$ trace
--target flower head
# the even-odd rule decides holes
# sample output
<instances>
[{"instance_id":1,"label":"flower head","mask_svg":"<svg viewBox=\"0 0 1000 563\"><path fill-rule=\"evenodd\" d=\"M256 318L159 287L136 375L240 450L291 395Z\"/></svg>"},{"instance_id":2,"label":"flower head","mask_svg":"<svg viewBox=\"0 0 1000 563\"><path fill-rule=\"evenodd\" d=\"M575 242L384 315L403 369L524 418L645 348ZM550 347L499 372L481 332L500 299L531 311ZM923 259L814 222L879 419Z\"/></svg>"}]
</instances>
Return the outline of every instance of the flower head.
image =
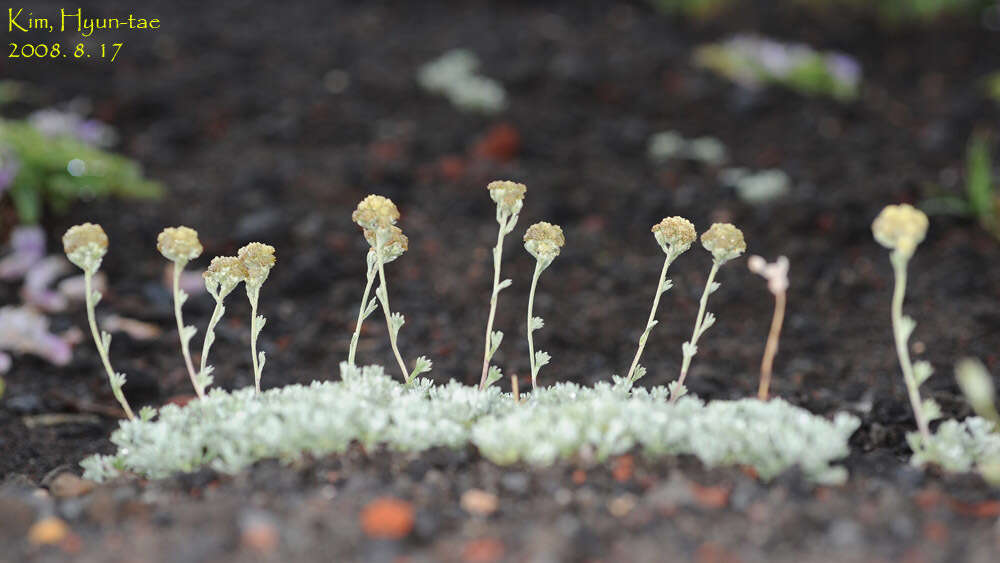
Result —
<instances>
[{"instance_id":1,"label":"flower head","mask_svg":"<svg viewBox=\"0 0 1000 563\"><path fill-rule=\"evenodd\" d=\"M746 250L746 245L742 231L730 223L714 223L701 237L703 247L711 253L716 261L721 264L738 257Z\"/></svg>"},{"instance_id":2,"label":"flower head","mask_svg":"<svg viewBox=\"0 0 1000 563\"><path fill-rule=\"evenodd\" d=\"M507 215L514 215L520 212L523 205L523 201L526 190L526 185L507 180L490 182L487 187L490 193L490 197L498 205L498 210Z\"/></svg>"},{"instance_id":3,"label":"flower head","mask_svg":"<svg viewBox=\"0 0 1000 563\"><path fill-rule=\"evenodd\" d=\"M390 199L377 195L368 195L358 205L352 216L352 220L363 228L375 231L385 230L396 223L400 216L398 209Z\"/></svg>"},{"instance_id":4,"label":"flower head","mask_svg":"<svg viewBox=\"0 0 1000 563\"><path fill-rule=\"evenodd\" d=\"M245 283L252 288L259 288L266 280L271 269L276 264L275 250L272 246L258 242L252 242L239 249L238 254L238 258L246 272Z\"/></svg>"},{"instance_id":5,"label":"flower head","mask_svg":"<svg viewBox=\"0 0 1000 563\"><path fill-rule=\"evenodd\" d=\"M157 248L164 257L173 262L187 262L197 258L201 255L203 248L199 240L197 231L185 226L165 228L157 237Z\"/></svg>"},{"instance_id":6,"label":"flower head","mask_svg":"<svg viewBox=\"0 0 1000 563\"><path fill-rule=\"evenodd\" d=\"M63 236L64 251L71 262L85 271L92 273L96 271L100 266L102 258L106 254L109 241L107 236L100 225L87 223L70 227Z\"/></svg>"},{"instance_id":7,"label":"flower head","mask_svg":"<svg viewBox=\"0 0 1000 563\"><path fill-rule=\"evenodd\" d=\"M535 257L538 261L548 265L553 259L559 255L561 247L565 244L564 234L560 226L544 222L540 222L532 225L528 228L523 238L526 250Z\"/></svg>"},{"instance_id":8,"label":"flower head","mask_svg":"<svg viewBox=\"0 0 1000 563\"><path fill-rule=\"evenodd\" d=\"M395 226L391 226L388 231L388 235L383 241L382 255L383 263L390 263L402 255L408 248L408 237L402 233L401 229ZM375 232L365 228L364 233L365 238L372 248L369 252L376 253L377 236Z\"/></svg>"},{"instance_id":9,"label":"flower head","mask_svg":"<svg viewBox=\"0 0 1000 563\"><path fill-rule=\"evenodd\" d=\"M218 298L227 296L247 275L247 270L239 258L232 256L214 257L203 275L206 287L209 293Z\"/></svg>"},{"instance_id":10,"label":"flower head","mask_svg":"<svg viewBox=\"0 0 1000 563\"><path fill-rule=\"evenodd\" d=\"M925 213L907 204L886 206L875 219L872 225L873 235L877 242L887 248L896 250L907 257L912 255L917 245L924 240L929 222Z\"/></svg>"},{"instance_id":11,"label":"flower head","mask_svg":"<svg viewBox=\"0 0 1000 563\"><path fill-rule=\"evenodd\" d=\"M656 240L666 254L679 255L689 249L692 243L698 238L694 225L688 220L682 217L675 216L666 218L652 227L652 231Z\"/></svg>"}]
</instances>

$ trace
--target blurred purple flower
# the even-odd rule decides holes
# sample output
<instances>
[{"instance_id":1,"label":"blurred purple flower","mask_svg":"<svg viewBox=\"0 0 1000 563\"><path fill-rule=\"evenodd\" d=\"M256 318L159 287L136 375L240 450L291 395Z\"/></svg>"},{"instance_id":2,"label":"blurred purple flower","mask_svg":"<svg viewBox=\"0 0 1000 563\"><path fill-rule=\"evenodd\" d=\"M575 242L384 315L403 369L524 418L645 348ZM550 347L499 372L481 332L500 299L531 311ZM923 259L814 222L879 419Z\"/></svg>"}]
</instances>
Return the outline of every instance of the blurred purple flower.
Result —
<instances>
[{"instance_id":1,"label":"blurred purple flower","mask_svg":"<svg viewBox=\"0 0 1000 563\"><path fill-rule=\"evenodd\" d=\"M85 119L77 113L48 108L34 112L28 118L29 123L42 134L49 136L70 136L80 141L94 146L106 148L114 144L116 137L113 128L95 119Z\"/></svg>"},{"instance_id":2,"label":"blurred purple flower","mask_svg":"<svg viewBox=\"0 0 1000 563\"><path fill-rule=\"evenodd\" d=\"M49 332L49 321L47 317L32 308L25 306L5 306L0 309L0 350L23 354L30 354L35 355L53 364L61 366L69 363L72 357L72 348L71 344L59 336Z\"/></svg>"},{"instance_id":3,"label":"blurred purple flower","mask_svg":"<svg viewBox=\"0 0 1000 563\"><path fill-rule=\"evenodd\" d=\"M0 352L0 374L7 373L10 369L12 362L12 360L10 356L4 352ZM0 392L2 392L2 381L0 381Z\"/></svg>"},{"instance_id":4,"label":"blurred purple flower","mask_svg":"<svg viewBox=\"0 0 1000 563\"><path fill-rule=\"evenodd\" d=\"M826 57L827 68L835 78L839 81L852 86L856 86L860 82L861 76L861 65L852 57L839 53L830 53Z\"/></svg>"},{"instance_id":5,"label":"blurred purple flower","mask_svg":"<svg viewBox=\"0 0 1000 563\"><path fill-rule=\"evenodd\" d=\"M59 292L49 289L53 282L61 276L70 271L69 262L61 256L54 255L45 258L38 262L26 273L24 283L21 292L21 296L25 303L36 307L46 312L59 312L66 309L68 302L67 297Z\"/></svg>"},{"instance_id":6,"label":"blurred purple flower","mask_svg":"<svg viewBox=\"0 0 1000 563\"><path fill-rule=\"evenodd\" d=\"M12 151L4 149L0 149L0 197L11 186L20 168L20 162L13 153Z\"/></svg>"},{"instance_id":7,"label":"blurred purple flower","mask_svg":"<svg viewBox=\"0 0 1000 563\"><path fill-rule=\"evenodd\" d=\"M15 280L24 277L31 267L42 259L45 254L45 234L40 226L19 226L14 229L11 235L10 242L11 252L0 261L0 280Z\"/></svg>"}]
</instances>

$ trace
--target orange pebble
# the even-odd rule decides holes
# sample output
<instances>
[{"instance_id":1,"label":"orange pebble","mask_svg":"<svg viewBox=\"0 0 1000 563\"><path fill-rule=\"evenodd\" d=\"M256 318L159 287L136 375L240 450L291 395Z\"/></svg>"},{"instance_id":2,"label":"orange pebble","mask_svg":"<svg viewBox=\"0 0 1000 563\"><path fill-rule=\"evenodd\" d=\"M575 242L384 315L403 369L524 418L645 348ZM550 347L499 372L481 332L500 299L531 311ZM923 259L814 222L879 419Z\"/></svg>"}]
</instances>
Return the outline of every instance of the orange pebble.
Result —
<instances>
[{"instance_id":1,"label":"orange pebble","mask_svg":"<svg viewBox=\"0 0 1000 563\"><path fill-rule=\"evenodd\" d=\"M412 504L399 499L388 497L384 497L374 500L363 509L360 517L363 530L369 537L387 539L400 539L408 535L414 526L414 510Z\"/></svg>"},{"instance_id":2,"label":"orange pebble","mask_svg":"<svg viewBox=\"0 0 1000 563\"><path fill-rule=\"evenodd\" d=\"M63 540L69 532L69 528L63 520L57 517L50 516L42 519L33 524L28 533L28 538L31 543L37 545L49 545L56 544Z\"/></svg>"}]
</instances>

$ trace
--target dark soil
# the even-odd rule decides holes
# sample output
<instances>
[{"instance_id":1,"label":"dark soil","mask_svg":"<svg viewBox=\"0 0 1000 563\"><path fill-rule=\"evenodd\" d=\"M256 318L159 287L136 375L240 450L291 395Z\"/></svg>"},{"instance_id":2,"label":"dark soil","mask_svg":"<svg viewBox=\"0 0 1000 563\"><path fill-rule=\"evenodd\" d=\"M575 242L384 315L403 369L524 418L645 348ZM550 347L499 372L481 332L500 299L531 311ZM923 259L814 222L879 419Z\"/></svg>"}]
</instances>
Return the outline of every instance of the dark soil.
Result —
<instances>
[{"instance_id":1,"label":"dark soil","mask_svg":"<svg viewBox=\"0 0 1000 563\"><path fill-rule=\"evenodd\" d=\"M162 202L91 201L45 221L54 248L65 227L83 221L101 222L113 242L104 269L111 283L100 310L155 323L166 329L160 339L142 343L118 334L111 351L133 405L156 405L191 394L180 356L155 236L163 226L185 224L199 229L207 257L232 253L248 240L276 246L279 262L263 291L265 388L334 377L346 353L363 285L365 243L349 216L368 192L389 196L399 205L411 250L387 269L393 307L406 315L399 345L408 361L423 353L435 361L434 379L478 382L496 225L484 185L497 177L521 180L530 188L517 233L539 219L564 225L567 247L541 279L535 313L547 319L535 342L554 356L540 380L594 383L626 370L644 321L662 257L648 228L665 215L685 215L701 229L720 219L742 227L751 253L790 257L792 284L773 393L822 415L846 409L865 421L852 441L851 480L843 487L814 489L792 474L765 485L738 469L707 471L690 460L636 464L634 472L577 459L545 470L495 467L471 451L409 455L356 451L287 468L266 462L235 478L204 473L156 482L124 481L77 498L54 500L31 490L48 474L96 452L110 452L114 403L92 346L80 345L67 369L17 357L0 408L2 557L56 559L227 560L257 555L283 560L567 560L990 561L1000 549L1000 496L974 476L949 477L909 468L905 433L914 429L888 326L892 275L886 251L871 241L870 221L886 203L917 202L938 189L958 194L965 142L974 127L998 128L1000 109L981 95L980 78L1000 66L999 36L963 19L891 30L847 14L814 15L754 5L713 23L696 24L652 12L644 3L315 3L172 3L145 10L115 0L93 8L95 17L147 14L165 22L159 33L118 32L125 45L115 63L1 60L3 75L37 85L36 98L5 111L9 115L84 95L122 135L121 147L171 190ZM953 418L969 415L950 368L962 356L977 356L1000 374L1000 244L968 219L936 217L912 264L907 310L919 323L911 345L939 371L923 389ZM689 66L690 48L702 42L749 30L852 53L865 68L864 95L849 105L772 90L751 95ZM719 317L693 363L689 388L706 399L752 396L773 303L763 284L738 261L725 267L710 307ZM796 182L792 196L766 207L749 207L716 180L716 171L692 164L652 165L644 155L649 134L669 129L721 138L737 166L783 168ZM420 64L453 47L468 47L483 59L483 72L506 85L511 107L496 119L458 113L444 99L421 92L413 77ZM643 362L650 369L643 385L673 381L711 260L698 247L678 260ZM509 335L495 361L508 373L528 373L523 317L532 259L514 238L505 254L504 273L516 283L501 295L496 327ZM226 389L251 385L246 303L232 298L213 350L217 384ZM358 521L361 507L383 495L404 499L417 510L412 533L400 541L365 538ZM32 548L24 537L32 521L54 510L73 530L57 547ZM359 361L394 365L383 325L373 316L359 341ZM459 503L471 487L499 495L499 508L489 516L470 516ZM90 423L26 427L32 414L100 414ZM188 322L205 327L212 300L202 295L185 306ZM346 90L332 94L322 79L332 69L350 76ZM53 319L57 330L85 322L80 310ZM61 3L33 2L38 14L58 14ZM17 286L0 286L2 302L16 302ZM258 541L259 528L277 532L277 544Z\"/></svg>"}]
</instances>

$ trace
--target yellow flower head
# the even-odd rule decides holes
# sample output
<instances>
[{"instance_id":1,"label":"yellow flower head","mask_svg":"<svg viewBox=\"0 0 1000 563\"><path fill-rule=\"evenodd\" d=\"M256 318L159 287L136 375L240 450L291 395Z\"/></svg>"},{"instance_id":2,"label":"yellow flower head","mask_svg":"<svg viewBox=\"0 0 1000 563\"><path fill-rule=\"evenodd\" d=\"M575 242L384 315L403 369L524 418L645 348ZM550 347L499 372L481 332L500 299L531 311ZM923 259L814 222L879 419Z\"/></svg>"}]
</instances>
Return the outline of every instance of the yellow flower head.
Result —
<instances>
[{"instance_id":1,"label":"yellow flower head","mask_svg":"<svg viewBox=\"0 0 1000 563\"><path fill-rule=\"evenodd\" d=\"M199 240L197 231L185 226L165 228L157 237L157 248L164 257L173 262L186 262L197 258L201 255L203 248Z\"/></svg>"},{"instance_id":2,"label":"yellow flower head","mask_svg":"<svg viewBox=\"0 0 1000 563\"><path fill-rule=\"evenodd\" d=\"M276 264L275 250L272 246L258 242L253 242L239 249L238 254L238 258L246 272L245 282L250 287L254 287L259 288L266 280L271 269Z\"/></svg>"},{"instance_id":3,"label":"yellow flower head","mask_svg":"<svg viewBox=\"0 0 1000 563\"><path fill-rule=\"evenodd\" d=\"M499 210L503 213L509 215L515 215L521 210L526 189L526 185L507 180L490 182L487 187L490 193L490 197L497 205Z\"/></svg>"},{"instance_id":4,"label":"yellow flower head","mask_svg":"<svg viewBox=\"0 0 1000 563\"><path fill-rule=\"evenodd\" d=\"M214 257L203 275L208 292L214 296L225 297L242 281L246 278L247 271L240 259L233 256Z\"/></svg>"},{"instance_id":5,"label":"yellow flower head","mask_svg":"<svg viewBox=\"0 0 1000 563\"><path fill-rule=\"evenodd\" d=\"M94 272L99 268L103 257L107 251L109 240L101 226L97 224L86 223L72 227L67 230L63 237L64 250L69 260L74 264L85 271Z\"/></svg>"},{"instance_id":6,"label":"yellow flower head","mask_svg":"<svg viewBox=\"0 0 1000 563\"><path fill-rule=\"evenodd\" d=\"M408 248L408 237L402 233L401 229L395 226L390 226L388 237L383 242L382 255L383 263L390 263L402 255ZM369 252L374 253L377 241L376 233L368 229L364 229L364 235L366 240L372 248Z\"/></svg>"},{"instance_id":7,"label":"yellow flower head","mask_svg":"<svg viewBox=\"0 0 1000 563\"><path fill-rule=\"evenodd\" d=\"M352 220L363 228L375 231L384 230L395 224L400 216L399 210L391 200L382 196L374 195L368 195L358 205L352 216Z\"/></svg>"},{"instance_id":8,"label":"yellow flower head","mask_svg":"<svg viewBox=\"0 0 1000 563\"><path fill-rule=\"evenodd\" d=\"M702 246L712 254L716 262L723 263L740 256L746 249L746 245L742 231L730 223L715 223L701 236Z\"/></svg>"},{"instance_id":9,"label":"yellow flower head","mask_svg":"<svg viewBox=\"0 0 1000 563\"><path fill-rule=\"evenodd\" d=\"M924 240L929 223L926 214L908 204L886 206L875 219L872 225L873 236L877 242L887 248L896 250L905 256L911 256L917 245Z\"/></svg>"},{"instance_id":10,"label":"yellow flower head","mask_svg":"<svg viewBox=\"0 0 1000 563\"><path fill-rule=\"evenodd\" d=\"M544 222L540 222L532 225L528 228L523 238L526 250L539 261L548 264L559 255L561 247L565 244L564 234L560 226Z\"/></svg>"},{"instance_id":11,"label":"yellow flower head","mask_svg":"<svg viewBox=\"0 0 1000 563\"><path fill-rule=\"evenodd\" d=\"M666 218L652 227L652 231L656 240L666 254L679 255L688 250L697 237L694 225L688 220L682 217L675 216Z\"/></svg>"}]
</instances>

